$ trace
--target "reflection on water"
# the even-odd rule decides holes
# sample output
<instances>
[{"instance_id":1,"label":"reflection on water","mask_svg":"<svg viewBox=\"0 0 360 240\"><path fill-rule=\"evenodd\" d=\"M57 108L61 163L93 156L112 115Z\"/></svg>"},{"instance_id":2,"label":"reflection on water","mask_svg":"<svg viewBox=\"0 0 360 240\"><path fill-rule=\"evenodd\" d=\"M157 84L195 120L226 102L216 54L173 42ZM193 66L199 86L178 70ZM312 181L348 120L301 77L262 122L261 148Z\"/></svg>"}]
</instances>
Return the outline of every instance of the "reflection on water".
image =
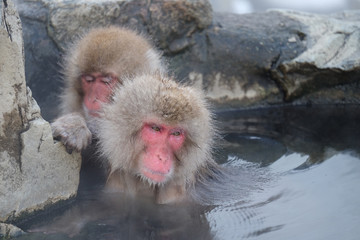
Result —
<instances>
[{"instance_id":1,"label":"reflection on water","mask_svg":"<svg viewBox=\"0 0 360 240\"><path fill-rule=\"evenodd\" d=\"M245 238L268 239L358 239L360 232L359 228L360 218L360 191L358 185L360 181L360 159L349 154L339 153L321 164L304 170L291 170L296 166L306 160L306 156L294 153L284 158L280 161L291 168L286 169L282 164L275 162L274 166L270 165L271 170L277 173L281 173L271 186L252 194L250 202L239 206L233 205L220 205L206 214L211 228L219 239L241 239Z\"/></svg>"},{"instance_id":2,"label":"reflection on water","mask_svg":"<svg viewBox=\"0 0 360 240\"><path fill-rule=\"evenodd\" d=\"M211 228L218 239L244 239L248 238L263 239L358 239L360 234L360 189L357 185L360 181L360 105L350 107L316 107L308 108L304 107L275 109L270 109L259 111L245 111L233 113L226 113L219 116L219 121L224 124L226 144L231 153L240 159L255 162L268 171L268 175L272 176L266 186L260 191L253 191L249 197L250 201L239 206L233 204L217 206L206 215Z\"/></svg>"},{"instance_id":3,"label":"reflection on water","mask_svg":"<svg viewBox=\"0 0 360 240\"><path fill-rule=\"evenodd\" d=\"M129 200L122 196L107 195L99 197L93 192L82 193L76 202L59 213L49 212L47 218L41 217L22 224L23 228L41 233L30 233L18 239L308 239L358 239L360 235L360 189L358 185L360 181L360 125L360 106L334 107L309 107L277 108L260 110L218 113L218 120L224 133L223 151L219 149L217 158L226 170L226 178L215 180L209 185L198 186L198 192L194 195L202 204L186 203L177 206L155 205L143 199Z\"/></svg>"}]
</instances>

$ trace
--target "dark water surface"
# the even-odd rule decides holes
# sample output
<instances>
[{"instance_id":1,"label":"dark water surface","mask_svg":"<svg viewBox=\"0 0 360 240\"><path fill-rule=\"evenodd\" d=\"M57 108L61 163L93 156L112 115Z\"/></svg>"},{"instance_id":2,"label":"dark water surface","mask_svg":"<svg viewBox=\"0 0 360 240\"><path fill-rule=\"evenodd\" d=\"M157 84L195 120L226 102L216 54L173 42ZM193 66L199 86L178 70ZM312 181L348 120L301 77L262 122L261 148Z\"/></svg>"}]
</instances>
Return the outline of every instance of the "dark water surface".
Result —
<instances>
[{"instance_id":1,"label":"dark water surface","mask_svg":"<svg viewBox=\"0 0 360 240\"><path fill-rule=\"evenodd\" d=\"M25 235L17 239L248 239L284 239L329 240L336 239L355 240L360 239L360 106L323 106L321 107L291 107L218 113L218 120L225 139L217 153L218 162L226 169L227 176L223 180L215 181L206 187L199 186L196 196L202 204L186 203L174 206L156 205L145 199L129 199L120 195L98 195L96 189L80 192L79 197L67 206L22 223L22 227L26 230L39 232Z\"/></svg>"}]
</instances>

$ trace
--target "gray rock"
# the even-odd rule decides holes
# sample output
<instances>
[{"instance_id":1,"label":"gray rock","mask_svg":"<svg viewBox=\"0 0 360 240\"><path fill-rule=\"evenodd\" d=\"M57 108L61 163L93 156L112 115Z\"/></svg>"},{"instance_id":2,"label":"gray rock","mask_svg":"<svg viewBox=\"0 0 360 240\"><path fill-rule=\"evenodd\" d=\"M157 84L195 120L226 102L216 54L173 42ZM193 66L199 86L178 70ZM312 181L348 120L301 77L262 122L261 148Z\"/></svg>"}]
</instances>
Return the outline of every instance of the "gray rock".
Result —
<instances>
[{"instance_id":1,"label":"gray rock","mask_svg":"<svg viewBox=\"0 0 360 240\"><path fill-rule=\"evenodd\" d=\"M61 53L52 39L49 37L47 29L48 9L43 1L28 1L24 2L20 1L16 1L16 5L21 15L22 20L25 55L25 71L27 84L32 89L34 97L37 101L42 110L42 116L48 120L53 119L57 114L59 102L58 99L58 95L62 86L62 82L60 81L61 75L59 70L60 66Z\"/></svg>"},{"instance_id":2,"label":"gray rock","mask_svg":"<svg viewBox=\"0 0 360 240\"><path fill-rule=\"evenodd\" d=\"M49 12L49 15L47 27L49 36L50 36L61 50L66 49L67 45L72 42L75 38L79 37L82 33L90 28L107 25L120 15L120 3L117 1L107 1L103 2L91 1L85 1L83 0L70 2L65 0L58 1L44 0L45 5Z\"/></svg>"},{"instance_id":3,"label":"gray rock","mask_svg":"<svg viewBox=\"0 0 360 240\"><path fill-rule=\"evenodd\" d=\"M213 25L202 32L196 32L191 37L192 48L172 56L171 65L180 79L189 79L194 83L205 88L209 96L219 107L234 108L275 104L283 103L282 93L270 75L274 62L289 60L297 56L297 54L305 50L305 46L301 44L292 44L288 43L288 38L298 38L297 33L288 30L299 28L299 22L291 20L277 13L248 14L243 15L215 13L214 16Z\"/></svg>"},{"instance_id":4,"label":"gray rock","mask_svg":"<svg viewBox=\"0 0 360 240\"><path fill-rule=\"evenodd\" d=\"M161 48L167 53L177 53L191 46L190 41L191 35L198 31L201 31L210 26L212 22L212 9L208 0L166 1L160 0L152 1L152 2L148 9L149 13L149 20L145 22L148 28L148 33L155 38L160 48Z\"/></svg>"},{"instance_id":5,"label":"gray rock","mask_svg":"<svg viewBox=\"0 0 360 240\"><path fill-rule=\"evenodd\" d=\"M360 89L358 78L359 72L358 63L360 58L359 54L358 35L360 11L335 15L318 15L287 11L270 11L265 13L256 13L240 15L215 13L213 25L202 32L195 33L190 41L192 47L185 51L172 55L171 64L180 78L188 78L206 89L209 97L213 100L218 107L233 108L266 106L291 102L297 104L317 103L321 104L348 103L359 103Z\"/></svg>"},{"instance_id":6,"label":"gray rock","mask_svg":"<svg viewBox=\"0 0 360 240\"><path fill-rule=\"evenodd\" d=\"M61 143L54 143L50 126L40 115L40 108L32 97L30 89L26 87L24 68L24 57L21 22L12 1L6 0L7 5L2 6L4 12L2 24L0 28L0 95L1 99L0 104L0 202L0 221L14 220L23 214L29 213L43 208L47 205L70 198L76 194L79 181L79 174L81 158L79 154L69 155Z\"/></svg>"},{"instance_id":7,"label":"gray rock","mask_svg":"<svg viewBox=\"0 0 360 240\"><path fill-rule=\"evenodd\" d=\"M0 237L3 239L9 239L13 237L18 237L25 234L26 233L19 228L15 226L10 224L0 223Z\"/></svg>"},{"instance_id":8,"label":"gray rock","mask_svg":"<svg viewBox=\"0 0 360 240\"><path fill-rule=\"evenodd\" d=\"M360 65L360 50L359 46L360 38L360 12L345 12L341 15L328 16L286 11L275 11L295 21L301 22L304 26L301 31L303 36L301 40L306 45L306 50L293 59L278 63L277 67L273 72L275 79L285 92L285 100L291 100L322 89L350 83L355 83L359 81Z\"/></svg>"},{"instance_id":9,"label":"gray rock","mask_svg":"<svg viewBox=\"0 0 360 240\"><path fill-rule=\"evenodd\" d=\"M63 50L67 48L67 44L71 43L74 39L86 32L91 28L116 24L124 25L144 31L155 37L160 47L166 49L175 41L191 35L194 31L208 27L212 21L212 11L210 3L206 0L167 1L161 0L155 0L150 2L142 1L90 1L78 0L69 2L65 0L56 1L46 0L42 0L43 6L48 9L48 34L52 38L59 48Z\"/></svg>"}]
</instances>

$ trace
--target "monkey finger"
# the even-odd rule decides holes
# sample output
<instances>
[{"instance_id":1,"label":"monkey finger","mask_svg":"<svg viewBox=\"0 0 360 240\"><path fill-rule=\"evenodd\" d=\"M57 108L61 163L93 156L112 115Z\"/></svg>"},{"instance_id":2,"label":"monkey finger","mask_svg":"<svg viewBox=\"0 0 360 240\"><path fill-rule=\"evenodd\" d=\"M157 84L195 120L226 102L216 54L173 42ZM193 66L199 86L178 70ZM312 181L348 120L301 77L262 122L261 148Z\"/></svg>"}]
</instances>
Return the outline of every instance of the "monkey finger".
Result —
<instances>
[{"instance_id":1,"label":"monkey finger","mask_svg":"<svg viewBox=\"0 0 360 240\"><path fill-rule=\"evenodd\" d=\"M65 145L66 150L68 154L72 154L73 148L68 145Z\"/></svg>"},{"instance_id":2,"label":"monkey finger","mask_svg":"<svg viewBox=\"0 0 360 240\"><path fill-rule=\"evenodd\" d=\"M57 141L61 141L61 139L62 139L60 135L55 135L57 136L53 135L53 139Z\"/></svg>"}]
</instances>

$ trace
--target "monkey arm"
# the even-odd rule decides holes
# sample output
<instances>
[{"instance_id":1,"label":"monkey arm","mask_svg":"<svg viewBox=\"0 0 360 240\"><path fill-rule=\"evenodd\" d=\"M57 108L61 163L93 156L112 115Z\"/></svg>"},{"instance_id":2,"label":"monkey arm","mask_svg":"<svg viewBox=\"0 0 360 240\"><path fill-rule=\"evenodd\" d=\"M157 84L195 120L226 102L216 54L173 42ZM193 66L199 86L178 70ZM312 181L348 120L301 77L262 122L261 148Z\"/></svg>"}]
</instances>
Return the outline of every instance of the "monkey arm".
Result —
<instances>
[{"instance_id":1,"label":"monkey arm","mask_svg":"<svg viewBox=\"0 0 360 240\"><path fill-rule=\"evenodd\" d=\"M60 140L65 146L68 152L71 153L73 149L79 152L87 147L91 142L92 138L92 134L88 128L85 119L80 113L74 112L69 114L66 114L58 118L52 123L51 122L52 131L54 139Z\"/></svg>"}]
</instances>

